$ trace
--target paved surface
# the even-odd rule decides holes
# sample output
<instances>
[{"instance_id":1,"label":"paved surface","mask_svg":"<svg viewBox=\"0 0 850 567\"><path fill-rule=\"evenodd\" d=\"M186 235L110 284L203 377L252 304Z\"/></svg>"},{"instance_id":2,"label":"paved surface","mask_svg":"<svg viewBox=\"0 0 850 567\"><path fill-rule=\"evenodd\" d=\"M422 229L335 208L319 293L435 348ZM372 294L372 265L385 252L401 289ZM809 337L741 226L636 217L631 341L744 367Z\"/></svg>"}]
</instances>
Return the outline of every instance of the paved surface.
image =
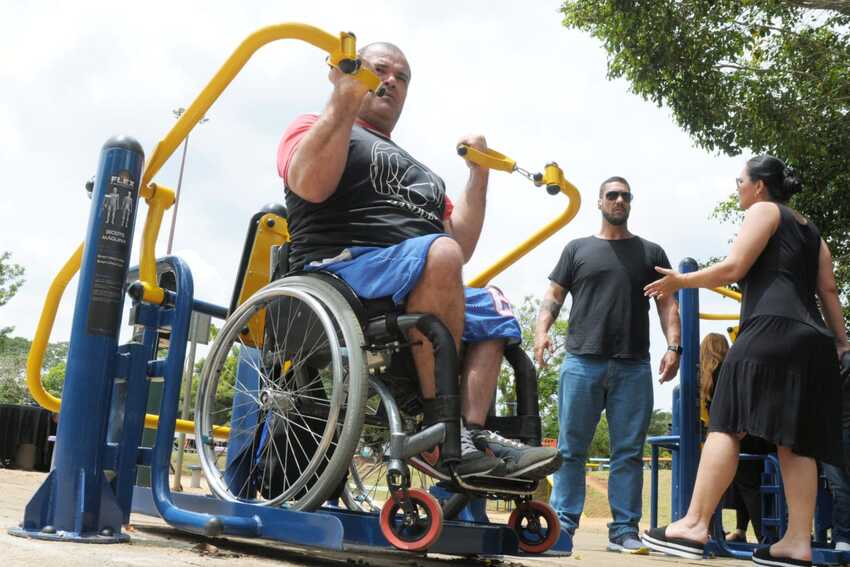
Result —
<instances>
[{"instance_id":1,"label":"paved surface","mask_svg":"<svg viewBox=\"0 0 850 567\"><path fill-rule=\"evenodd\" d=\"M705 567L748 566L749 562L729 560L690 561L661 556L630 556L606 552L607 532L604 521L593 519L583 520L572 557L470 558L430 555L424 556L393 552L358 549L335 552L301 549L274 543L225 538L207 539L178 532L158 519L139 515L131 516L130 544L94 545L48 542L11 537L6 530L18 525L23 516L23 509L46 475L0 468L0 567L23 566L33 567L86 566L195 566L212 567L219 565L230 567L261 566L289 566L294 565L319 566L349 565L387 567L477 566L481 567L558 566L580 567L701 565Z\"/></svg>"}]
</instances>

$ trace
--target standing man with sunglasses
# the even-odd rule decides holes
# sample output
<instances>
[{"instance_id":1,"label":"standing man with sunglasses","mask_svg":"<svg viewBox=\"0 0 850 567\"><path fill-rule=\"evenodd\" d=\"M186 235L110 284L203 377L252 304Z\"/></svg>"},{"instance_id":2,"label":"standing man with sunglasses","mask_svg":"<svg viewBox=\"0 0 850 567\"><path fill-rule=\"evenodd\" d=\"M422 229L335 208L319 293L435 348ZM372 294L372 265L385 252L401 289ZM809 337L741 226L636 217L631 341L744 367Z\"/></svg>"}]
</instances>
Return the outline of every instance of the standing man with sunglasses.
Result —
<instances>
[{"instance_id":1,"label":"standing man with sunglasses","mask_svg":"<svg viewBox=\"0 0 850 567\"><path fill-rule=\"evenodd\" d=\"M609 551L646 554L648 550L639 540L638 523L642 515L643 448L653 408L652 373L649 356L649 300L644 294L644 286L659 278L654 266L671 266L662 247L630 233L627 224L633 195L626 179L617 176L606 179L600 186L598 207L602 214L602 225L598 234L568 242L552 273L537 320L534 345L537 365L546 366L545 351L554 349L548 331L558 316L567 294L572 293L566 348L567 353L560 371L558 447L564 462L555 474L551 502L560 517L562 528L572 537L578 526L585 499L585 464L591 442L603 409L608 419L611 453L608 492L613 521L609 525ZM676 376L681 350L678 305L672 296L655 301L668 346L659 368L660 382L666 382Z\"/></svg>"}]
</instances>

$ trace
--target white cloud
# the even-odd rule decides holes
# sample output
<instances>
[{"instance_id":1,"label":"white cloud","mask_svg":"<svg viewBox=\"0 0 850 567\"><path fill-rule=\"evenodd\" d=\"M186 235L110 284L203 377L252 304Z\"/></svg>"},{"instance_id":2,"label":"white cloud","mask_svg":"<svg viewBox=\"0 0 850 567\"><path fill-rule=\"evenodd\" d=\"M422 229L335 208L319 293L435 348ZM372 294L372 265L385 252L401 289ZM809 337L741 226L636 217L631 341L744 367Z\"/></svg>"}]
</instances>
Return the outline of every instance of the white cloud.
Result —
<instances>
[{"instance_id":1,"label":"white cloud","mask_svg":"<svg viewBox=\"0 0 850 567\"><path fill-rule=\"evenodd\" d=\"M597 231L596 189L600 180L615 173L631 179L636 195L631 226L635 232L663 245L674 263L685 256L723 255L733 228L706 219L712 207L730 192L741 160L714 156L697 148L673 122L668 112L629 93L625 82L605 79L605 54L596 39L562 28L556 0L543 2L397 3L272 3L254 6L222 2L146 3L142 6L118 3L3 2L0 29L0 169L4 174L3 205L0 209L0 249L13 251L14 259L27 267L27 283L0 315L0 325L15 325L19 334L31 336L50 280L84 235L89 206L82 185L95 171L100 145L115 132L137 136L148 155L173 122L171 109L188 105L242 39L261 26L284 21L304 21L332 32L354 30L361 44L382 39L396 42L406 51L413 67L411 90L395 139L447 180L452 196L462 191L466 168L453 150L458 137L469 132L483 132L494 147L516 158L522 166L536 171L555 159L581 191L584 203L575 221L496 280L516 302L527 294L541 294L562 246L570 239ZM227 304L249 217L266 202L283 199L273 160L279 135L294 115L321 109L329 92L322 52L290 41L262 48L209 112L210 122L198 127L191 136L175 243L193 269L199 298ZM483 241L467 272L473 275L550 219L566 201L546 195L516 175L493 172ZM68 339L73 295L65 296L53 338ZM180 154L179 149L157 176L159 182L175 188ZM653 322L653 358L657 361L665 343ZM158 252L164 253L170 214L165 217ZM656 406L669 407L669 388L658 392Z\"/></svg>"}]
</instances>

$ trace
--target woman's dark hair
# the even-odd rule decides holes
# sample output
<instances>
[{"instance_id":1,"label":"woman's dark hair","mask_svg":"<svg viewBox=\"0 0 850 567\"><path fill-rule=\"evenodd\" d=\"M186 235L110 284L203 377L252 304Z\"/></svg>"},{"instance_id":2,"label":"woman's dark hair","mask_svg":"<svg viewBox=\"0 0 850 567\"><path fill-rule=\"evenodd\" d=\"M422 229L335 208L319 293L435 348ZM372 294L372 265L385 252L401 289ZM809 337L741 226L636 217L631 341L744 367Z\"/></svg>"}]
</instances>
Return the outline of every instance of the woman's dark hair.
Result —
<instances>
[{"instance_id":1,"label":"woman's dark hair","mask_svg":"<svg viewBox=\"0 0 850 567\"><path fill-rule=\"evenodd\" d=\"M802 184L795 171L778 158L765 154L751 158L747 163L747 170L750 178L753 182L761 180L765 183L769 194L772 199L781 203L786 203L790 197L803 189Z\"/></svg>"}]
</instances>

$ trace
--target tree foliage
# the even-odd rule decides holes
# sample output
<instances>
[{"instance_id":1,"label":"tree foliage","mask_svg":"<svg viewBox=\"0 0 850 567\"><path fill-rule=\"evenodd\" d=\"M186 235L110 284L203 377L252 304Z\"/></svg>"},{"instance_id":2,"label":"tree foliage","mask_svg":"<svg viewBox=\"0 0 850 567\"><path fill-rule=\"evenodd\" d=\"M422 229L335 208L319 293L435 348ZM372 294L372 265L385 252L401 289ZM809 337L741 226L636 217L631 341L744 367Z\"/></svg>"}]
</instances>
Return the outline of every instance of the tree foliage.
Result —
<instances>
[{"instance_id":1,"label":"tree foliage","mask_svg":"<svg viewBox=\"0 0 850 567\"><path fill-rule=\"evenodd\" d=\"M842 295L846 299L850 290L850 88L850 1L720 0L566 0L562 7L566 26L586 31L602 41L608 55L608 77L626 79L636 94L670 109L678 125L688 132L700 147L730 155L772 153L797 169L806 189L795 196L791 204L814 221L833 251ZM736 199L731 198L716 210L721 218L736 217ZM730 172L730 186L737 172Z\"/></svg>"},{"instance_id":2,"label":"tree foliage","mask_svg":"<svg viewBox=\"0 0 850 567\"><path fill-rule=\"evenodd\" d=\"M11 255L8 251L0 253L0 306L5 305L13 297L24 282L23 275L25 271L23 267L10 261ZM6 337L13 329L12 327L0 327L0 338Z\"/></svg>"},{"instance_id":3,"label":"tree foliage","mask_svg":"<svg viewBox=\"0 0 850 567\"><path fill-rule=\"evenodd\" d=\"M26 370L27 360L31 346L31 340L21 337L0 336L0 403L23 404L34 403L26 384ZM64 371L68 350L68 342L48 343L45 350L42 368L43 381L48 392L54 395L60 395L64 378Z\"/></svg>"}]
</instances>

